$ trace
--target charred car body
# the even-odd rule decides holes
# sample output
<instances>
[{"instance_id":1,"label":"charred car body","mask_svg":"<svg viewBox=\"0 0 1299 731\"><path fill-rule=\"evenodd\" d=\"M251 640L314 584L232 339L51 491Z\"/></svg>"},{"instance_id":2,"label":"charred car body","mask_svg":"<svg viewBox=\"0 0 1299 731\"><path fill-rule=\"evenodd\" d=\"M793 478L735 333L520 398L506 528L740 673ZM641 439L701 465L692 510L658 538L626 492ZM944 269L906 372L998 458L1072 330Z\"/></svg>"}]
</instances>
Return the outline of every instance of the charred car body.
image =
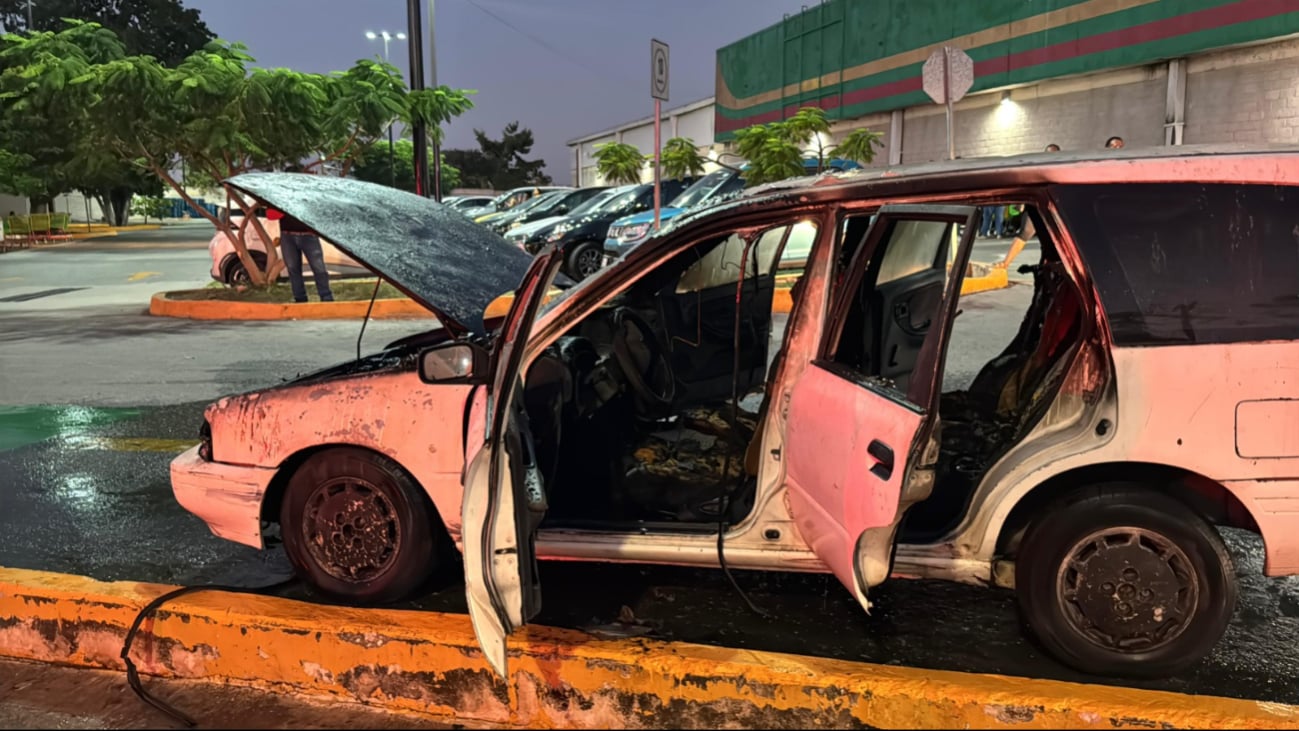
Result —
<instances>
[{"instance_id":1,"label":"charred car body","mask_svg":"<svg viewBox=\"0 0 1299 731\"><path fill-rule=\"evenodd\" d=\"M265 524L279 522L294 567L321 590L357 603L395 600L419 590L440 563L463 558L470 612L488 660L503 673L506 636L538 611L537 558L717 566L719 538L731 567L830 572L866 607L870 589L892 575L1013 586L1030 629L1055 656L1084 671L1109 675L1170 675L1210 651L1235 608L1235 575L1216 525L1261 532L1269 577L1299 573L1299 438L1294 437L1296 387L1287 370L1299 355L1299 248L1299 152L1176 149L1107 151L1103 158L1042 153L1017 159L959 161L778 183L704 211L684 214L608 268L558 295L550 287L562 262L552 247L531 258L434 204L378 186L308 176L246 175L229 184L304 221L437 312L444 328L356 364L285 386L221 400L206 411L205 443L173 461L176 498L221 536L261 548ZM1022 202L1041 239L1032 300L1014 340L962 389L944 391L943 372L980 206ZM812 242L788 318L772 314L775 266L783 248ZM484 324L481 308L509 288L516 297L504 320ZM391 216L369 217L381 197Z\"/></svg>"}]
</instances>

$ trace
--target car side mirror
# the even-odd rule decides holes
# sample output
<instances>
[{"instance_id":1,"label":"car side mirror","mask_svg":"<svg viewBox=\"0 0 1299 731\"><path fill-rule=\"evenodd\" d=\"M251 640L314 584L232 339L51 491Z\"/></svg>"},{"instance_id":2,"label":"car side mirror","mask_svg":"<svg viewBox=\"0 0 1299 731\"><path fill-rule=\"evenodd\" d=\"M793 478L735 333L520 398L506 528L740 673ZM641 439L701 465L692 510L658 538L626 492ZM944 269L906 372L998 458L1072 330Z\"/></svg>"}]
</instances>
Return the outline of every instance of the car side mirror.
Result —
<instances>
[{"instance_id":1,"label":"car side mirror","mask_svg":"<svg viewBox=\"0 0 1299 731\"><path fill-rule=\"evenodd\" d=\"M424 383L453 383L471 381L487 372L488 352L481 347L470 343L448 343L433 347L420 353L419 358L419 376Z\"/></svg>"}]
</instances>

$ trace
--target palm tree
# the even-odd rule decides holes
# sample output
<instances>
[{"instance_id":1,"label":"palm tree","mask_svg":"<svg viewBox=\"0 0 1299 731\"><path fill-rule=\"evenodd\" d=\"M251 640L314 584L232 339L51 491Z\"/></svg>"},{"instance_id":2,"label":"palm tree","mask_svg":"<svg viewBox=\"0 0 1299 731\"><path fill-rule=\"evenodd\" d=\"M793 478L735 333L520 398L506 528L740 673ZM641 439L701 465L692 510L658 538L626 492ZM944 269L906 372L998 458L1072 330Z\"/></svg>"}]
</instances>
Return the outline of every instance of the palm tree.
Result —
<instances>
[{"instance_id":1,"label":"palm tree","mask_svg":"<svg viewBox=\"0 0 1299 731\"><path fill-rule=\"evenodd\" d=\"M635 146L625 143L611 142L596 146L594 156L596 160L598 173L611 184L637 184L641 182L643 169L647 158Z\"/></svg>"},{"instance_id":2,"label":"palm tree","mask_svg":"<svg viewBox=\"0 0 1299 731\"><path fill-rule=\"evenodd\" d=\"M708 159L700 154L694 142L688 138L682 137L675 137L668 140L664 145L661 155L661 162L664 176L668 179L682 180L703 174Z\"/></svg>"}]
</instances>

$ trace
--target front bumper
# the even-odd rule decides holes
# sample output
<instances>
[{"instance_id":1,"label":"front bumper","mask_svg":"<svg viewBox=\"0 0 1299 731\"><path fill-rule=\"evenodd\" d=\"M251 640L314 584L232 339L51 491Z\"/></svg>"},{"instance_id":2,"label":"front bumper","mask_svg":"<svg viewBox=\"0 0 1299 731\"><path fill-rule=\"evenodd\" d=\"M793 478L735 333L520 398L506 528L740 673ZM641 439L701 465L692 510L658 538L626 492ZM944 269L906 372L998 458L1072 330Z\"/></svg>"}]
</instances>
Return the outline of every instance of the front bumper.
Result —
<instances>
[{"instance_id":1,"label":"front bumper","mask_svg":"<svg viewBox=\"0 0 1299 731\"><path fill-rule=\"evenodd\" d=\"M251 467L204 461L198 454L198 445L175 458L170 465L172 489L177 502L186 510L206 523L213 534L221 538L260 549L264 547L261 523L261 509L264 496L277 470L272 468Z\"/></svg>"}]
</instances>

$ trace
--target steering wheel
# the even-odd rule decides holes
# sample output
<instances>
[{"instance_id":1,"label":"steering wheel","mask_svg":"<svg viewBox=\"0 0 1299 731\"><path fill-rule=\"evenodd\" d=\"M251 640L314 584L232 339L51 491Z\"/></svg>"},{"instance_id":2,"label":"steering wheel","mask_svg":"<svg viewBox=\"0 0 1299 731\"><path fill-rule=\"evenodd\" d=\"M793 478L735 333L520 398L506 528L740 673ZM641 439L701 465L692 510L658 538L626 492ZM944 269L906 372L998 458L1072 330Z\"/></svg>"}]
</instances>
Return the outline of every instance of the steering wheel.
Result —
<instances>
[{"instance_id":1,"label":"steering wheel","mask_svg":"<svg viewBox=\"0 0 1299 731\"><path fill-rule=\"evenodd\" d=\"M629 308L621 307L613 312L613 321L615 328L612 345L613 355L638 399L638 403L645 411L657 411L671 404L675 397L676 383L671 364L663 347L650 325L639 315ZM630 337L633 329L637 331L635 339Z\"/></svg>"}]
</instances>

